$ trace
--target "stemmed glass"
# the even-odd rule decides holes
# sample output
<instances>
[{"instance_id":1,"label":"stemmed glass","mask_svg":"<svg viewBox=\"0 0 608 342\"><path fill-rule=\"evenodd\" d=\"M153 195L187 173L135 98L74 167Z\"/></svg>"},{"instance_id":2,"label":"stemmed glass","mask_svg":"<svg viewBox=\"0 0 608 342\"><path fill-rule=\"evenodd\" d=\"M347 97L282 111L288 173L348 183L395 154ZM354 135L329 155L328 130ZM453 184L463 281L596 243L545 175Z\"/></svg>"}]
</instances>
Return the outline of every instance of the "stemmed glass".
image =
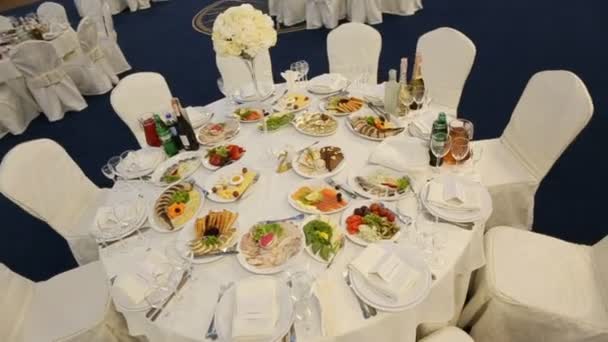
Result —
<instances>
[{"instance_id":1,"label":"stemmed glass","mask_svg":"<svg viewBox=\"0 0 608 342\"><path fill-rule=\"evenodd\" d=\"M469 139L464 137L456 137L452 139L450 152L452 156L456 162L457 165L469 155L470 148Z\"/></svg>"},{"instance_id":2,"label":"stemmed glass","mask_svg":"<svg viewBox=\"0 0 608 342\"><path fill-rule=\"evenodd\" d=\"M116 172L116 167L120 162L122 157L118 156L114 156L110 158L106 164L102 166L101 171L104 176L112 181L114 187L115 183L116 184L118 176Z\"/></svg>"},{"instance_id":3,"label":"stemmed glass","mask_svg":"<svg viewBox=\"0 0 608 342\"><path fill-rule=\"evenodd\" d=\"M421 241L421 246L426 257L425 258L429 264L440 266L444 263L443 259L437 254L445 245L443 237L437 225L437 219L434 224L427 218L425 213L420 213L416 220L416 230L420 233Z\"/></svg>"},{"instance_id":4,"label":"stemmed glass","mask_svg":"<svg viewBox=\"0 0 608 342\"><path fill-rule=\"evenodd\" d=\"M297 72L298 72L299 76L298 80L296 81L304 82L308 81L308 77L307 76L310 68L308 62L304 60L300 60L300 61L295 62L290 65L290 70Z\"/></svg>"},{"instance_id":5,"label":"stemmed glass","mask_svg":"<svg viewBox=\"0 0 608 342\"><path fill-rule=\"evenodd\" d=\"M421 109L424 104L426 97L426 93L425 88L421 87L414 87L410 90L412 91L413 99L416 104L416 109Z\"/></svg>"},{"instance_id":6,"label":"stemmed glass","mask_svg":"<svg viewBox=\"0 0 608 342\"><path fill-rule=\"evenodd\" d=\"M154 309L160 309L167 298L174 290L177 287L181 274L172 268L170 264L162 264L162 270L156 274L151 275L145 278L148 283L148 287L149 289L145 297L146 302Z\"/></svg>"},{"instance_id":7,"label":"stemmed glass","mask_svg":"<svg viewBox=\"0 0 608 342\"><path fill-rule=\"evenodd\" d=\"M436 158L436 162L435 169L438 174L440 171L439 166L441 158L447 155L450 150L451 146L451 138L448 134L444 133L436 133L431 135L430 145L431 151Z\"/></svg>"},{"instance_id":8,"label":"stemmed glass","mask_svg":"<svg viewBox=\"0 0 608 342\"><path fill-rule=\"evenodd\" d=\"M312 311L310 303L313 293L313 288L314 278L308 271L299 271L288 275L288 284L290 284L290 296L294 302L296 319L301 323L305 331L311 331L310 319L312 315Z\"/></svg>"}]
</instances>

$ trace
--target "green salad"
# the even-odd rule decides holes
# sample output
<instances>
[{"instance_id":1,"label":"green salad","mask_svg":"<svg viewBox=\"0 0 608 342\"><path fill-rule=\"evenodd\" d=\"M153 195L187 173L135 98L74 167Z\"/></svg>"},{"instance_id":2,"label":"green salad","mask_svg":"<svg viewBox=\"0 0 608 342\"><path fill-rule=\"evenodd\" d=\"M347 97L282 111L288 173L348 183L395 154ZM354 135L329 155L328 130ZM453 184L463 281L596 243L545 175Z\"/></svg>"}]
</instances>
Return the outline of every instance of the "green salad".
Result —
<instances>
[{"instance_id":1,"label":"green salad","mask_svg":"<svg viewBox=\"0 0 608 342\"><path fill-rule=\"evenodd\" d=\"M265 119L268 131L275 131L291 123L295 117L295 113L276 113L269 116ZM263 124L261 124L257 127L261 130L263 130Z\"/></svg>"},{"instance_id":2,"label":"green salad","mask_svg":"<svg viewBox=\"0 0 608 342\"><path fill-rule=\"evenodd\" d=\"M255 242L259 242L261 238L269 233L273 233L276 237L280 237L283 233L283 229L280 224L276 223L271 223L269 224L265 224L257 226L257 227L253 230L252 237Z\"/></svg>"},{"instance_id":3,"label":"green salad","mask_svg":"<svg viewBox=\"0 0 608 342\"><path fill-rule=\"evenodd\" d=\"M335 241L334 230L330 224L320 219L316 219L305 224L303 228L307 246L310 246L313 254L317 255L326 261L330 260L332 256L336 254L341 246L339 241Z\"/></svg>"}]
</instances>

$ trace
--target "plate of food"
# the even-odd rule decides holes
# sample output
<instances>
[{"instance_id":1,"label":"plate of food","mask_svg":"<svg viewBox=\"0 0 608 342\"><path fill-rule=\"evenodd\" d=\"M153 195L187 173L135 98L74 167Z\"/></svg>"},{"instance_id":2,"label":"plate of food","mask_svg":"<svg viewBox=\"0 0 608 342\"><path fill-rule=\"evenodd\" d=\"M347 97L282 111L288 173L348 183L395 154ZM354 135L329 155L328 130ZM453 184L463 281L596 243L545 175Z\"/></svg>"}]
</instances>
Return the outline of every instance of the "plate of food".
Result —
<instances>
[{"instance_id":1,"label":"plate of food","mask_svg":"<svg viewBox=\"0 0 608 342\"><path fill-rule=\"evenodd\" d=\"M209 211L206 215L199 217L190 224L178 234L176 241L177 250L183 258L188 258L191 252L193 263L200 264L209 263L221 258L226 255L212 256L212 255L223 251L234 245L237 240L237 224L238 214L228 210L223 210L219 211Z\"/></svg>"},{"instance_id":2,"label":"plate of food","mask_svg":"<svg viewBox=\"0 0 608 342\"><path fill-rule=\"evenodd\" d=\"M183 228L189 221L195 217L202 206L205 198L201 191L196 187L192 181L185 181L169 186L159 195L150 208L148 215L148 219L153 229L164 233L177 231Z\"/></svg>"},{"instance_id":3,"label":"plate of food","mask_svg":"<svg viewBox=\"0 0 608 342\"><path fill-rule=\"evenodd\" d=\"M150 178L151 182L161 186L167 186L184 180L194 173L201 165L201 156L199 152L183 152L172 157L166 160L159 165L152 174Z\"/></svg>"},{"instance_id":4,"label":"plate of food","mask_svg":"<svg viewBox=\"0 0 608 342\"><path fill-rule=\"evenodd\" d=\"M280 129L288 126L294 119L295 115L291 112L278 112L270 115L265 118L266 128L268 132L274 132L280 130ZM258 124L258 129L262 131L264 130L264 126L263 122Z\"/></svg>"},{"instance_id":5,"label":"plate of food","mask_svg":"<svg viewBox=\"0 0 608 342\"><path fill-rule=\"evenodd\" d=\"M288 195L288 201L290 205L299 211L310 214L330 214L340 212L348 207L349 202L343 194L321 180L305 181L295 188L295 190Z\"/></svg>"},{"instance_id":6,"label":"plate of food","mask_svg":"<svg viewBox=\"0 0 608 342\"><path fill-rule=\"evenodd\" d=\"M385 240L394 241L398 239L401 229L398 223L395 213L383 203L378 201L366 201L353 210L344 211L340 224L346 228L346 236L353 242L359 245L366 246L372 243Z\"/></svg>"},{"instance_id":7,"label":"plate of food","mask_svg":"<svg viewBox=\"0 0 608 342\"><path fill-rule=\"evenodd\" d=\"M345 116L358 111L363 107L365 102L361 99L355 97L339 95L331 96L327 98L320 103L320 109L328 114L339 116Z\"/></svg>"},{"instance_id":8,"label":"plate of food","mask_svg":"<svg viewBox=\"0 0 608 342\"><path fill-rule=\"evenodd\" d=\"M330 115L322 113L306 113L296 117L292 122L297 131L307 135L321 137L333 135L337 131L338 123L336 119Z\"/></svg>"},{"instance_id":9,"label":"plate of food","mask_svg":"<svg viewBox=\"0 0 608 342\"><path fill-rule=\"evenodd\" d=\"M386 121L383 117L369 114L371 115L352 115L348 117L346 124L355 134L367 139L377 141L381 141L388 137L397 135L403 132L405 128L398 125L391 121Z\"/></svg>"},{"instance_id":10,"label":"plate of food","mask_svg":"<svg viewBox=\"0 0 608 342\"><path fill-rule=\"evenodd\" d=\"M348 182L352 189L364 197L371 199L388 201L400 199L408 193L411 189L411 180L407 174L379 166L373 166L369 165L356 172L353 172L349 177Z\"/></svg>"},{"instance_id":11,"label":"plate of food","mask_svg":"<svg viewBox=\"0 0 608 342\"><path fill-rule=\"evenodd\" d=\"M303 249L305 239L299 226L291 221L282 221L269 223L261 222L256 224L252 227L241 238L237 246L238 251L237 258L241 265L248 271L259 274L273 274L285 270L289 264Z\"/></svg>"},{"instance_id":12,"label":"plate of food","mask_svg":"<svg viewBox=\"0 0 608 342\"><path fill-rule=\"evenodd\" d=\"M227 145L221 145L208 149L206 154L202 161L202 165L206 168L213 171L217 170L225 166L232 164L240 159L246 151L243 147L233 144L229 144Z\"/></svg>"},{"instance_id":13,"label":"plate of food","mask_svg":"<svg viewBox=\"0 0 608 342\"><path fill-rule=\"evenodd\" d=\"M334 146L324 146L319 148L311 147L306 149L296 156L296 157L292 162L292 166L295 172L299 175L306 178L325 178L333 176L343 170L346 164L345 158L341 148Z\"/></svg>"},{"instance_id":14,"label":"plate of food","mask_svg":"<svg viewBox=\"0 0 608 342\"><path fill-rule=\"evenodd\" d=\"M197 130L197 139L201 144L206 145L211 145L218 144L222 142L230 140L238 134L240 130L240 125L238 120L234 119L227 119L222 122L210 122L204 125Z\"/></svg>"},{"instance_id":15,"label":"plate of food","mask_svg":"<svg viewBox=\"0 0 608 342\"><path fill-rule=\"evenodd\" d=\"M247 123L260 121L264 116L264 112L262 109L248 106L238 107L233 113L233 116L238 120L243 123Z\"/></svg>"},{"instance_id":16,"label":"plate of food","mask_svg":"<svg viewBox=\"0 0 608 342\"><path fill-rule=\"evenodd\" d=\"M318 216L314 215L309 217L301 223L302 231L304 232L306 248L305 249L312 258L322 263L329 263L342 248L343 246L343 236L338 228L337 224L333 222L329 217L320 215Z\"/></svg>"},{"instance_id":17,"label":"plate of food","mask_svg":"<svg viewBox=\"0 0 608 342\"><path fill-rule=\"evenodd\" d=\"M305 109L309 106L311 102L311 98L307 95L296 93L289 93L279 99L277 103L273 107L273 109L278 112L296 112Z\"/></svg>"},{"instance_id":18,"label":"plate of food","mask_svg":"<svg viewBox=\"0 0 608 342\"><path fill-rule=\"evenodd\" d=\"M208 198L214 202L225 203L234 202L242 198L245 198L253 192L261 174L257 171L240 165L235 164L226 167L210 176L205 184L205 188L209 190Z\"/></svg>"}]
</instances>

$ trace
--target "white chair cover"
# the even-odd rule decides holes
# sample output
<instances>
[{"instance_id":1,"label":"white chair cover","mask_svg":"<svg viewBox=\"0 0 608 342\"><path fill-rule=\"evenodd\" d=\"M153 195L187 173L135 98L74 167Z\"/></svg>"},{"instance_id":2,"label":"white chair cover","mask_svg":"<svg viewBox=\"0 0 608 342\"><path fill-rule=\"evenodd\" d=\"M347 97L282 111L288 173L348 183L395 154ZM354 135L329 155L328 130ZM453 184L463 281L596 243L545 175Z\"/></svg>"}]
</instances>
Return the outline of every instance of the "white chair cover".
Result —
<instances>
[{"instance_id":1,"label":"white chair cover","mask_svg":"<svg viewBox=\"0 0 608 342\"><path fill-rule=\"evenodd\" d=\"M380 7L380 0L347 0L347 16L350 21L354 22L363 23L367 23L373 25L378 24L383 22L382 11Z\"/></svg>"},{"instance_id":2,"label":"white chair cover","mask_svg":"<svg viewBox=\"0 0 608 342\"><path fill-rule=\"evenodd\" d=\"M146 72L142 72L129 75L121 80L111 93L110 100L113 109L131 130L142 147L147 146L145 136L142 128L138 120L143 114L152 113L156 113L162 115L171 111L171 101L172 97L171 92L164 77L158 73Z\"/></svg>"},{"instance_id":3,"label":"white chair cover","mask_svg":"<svg viewBox=\"0 0 608 342\"><path fill-rule=\"evenodd\" d=\"M360 75L361 70L365 70L369 75L367 81L371 84L377 84L378 63L382 44L382 38L379 32L370 26L359 23L347 23L341 25L329 33L327 39L327 50L329 62L329 69L331 73L339 73L352 80L357 79Z\"/></svg>"},{"instance_id":4,"label":"white chair cover","mask_svg":"<svg viewBox=\"0 0 608 342\"><path fill-rule=\"evenodd\" d=\"M269 4L270 14L276 16L276 21L283 24L286 26L291 26L297 24L306 20L306 0L269 0Z\"/></svg>"},{"instance_id":5,"label":"white chair cover","mask_svg":"<svg viewBox=\"0 0 608 342\"><path fill-rule=\"evenodd\" d=\"M61 4L53 2L44 2L39 6L37 10L37 14L40 20L49 24L53 23L58 24L70 24L65 9Z\"/></svg>"},{"instance_id":6,"label":"white chair cover","mask_svg":"<svg viewBox=\"0 0 608 342\"><path fill-rule=\"evenodd\" d=\"M608 340L608 308L602 298L602 293L606 295L606 287L599 282L593 266L592 247L573 244L550 237L527 231L508 227L497 227L489 231L485 237L485 244L487 264L477 276L474 295L465 308L461 317L460 326L472 326L471 334L474 339L480 341L507 342L549 341L554 342L599 342Z\"/></svg>"},{"instance_id":7,"label":"white chair cover","mask_svg":"<svg viewBox=\"0 0 608 342\"><path fill-rule=\"evenodd\" d=\"M123 0L106 0L110 8L112 15L115 15L120 13L125 10L128 6L127 1Z\"/></svg>"},{"instance_id":8,"label":"white chair cover","mask_svg":"<svg viewBox=\"0 0 608 342\"><path fill-rule=\"evenodd\" d=\"M486 226L505 225L530 229L533 221L534 198L537 187L564 150L576 137L589 121L593 112L593 103L584 83L572 72L560 70L539 72L530 79L501 138L497 140L480 141L484 152L478 165L483 183L489 188L495 207L500 209L493 212ZM550 124L550 129L542 130L537 129Z\"/></svg>"},{"instance_id":9,"label":"white chair cover","mask_svg":"<svg viewBox=\"0 0 608 342\"><path fill-rule=\"evenodd\" d=\"M111 11L109 6L107 3L103 3L101 7L101 15L102 21L98 21L99 15L92 15L93 20L96 20L98 25L98 34L100 35L100 39L99 43L101 47L116 75L120 74L129 70L131 70L131 68L118 44L116 30L115 32Z\"/></svg>"},{"instance_id":10,"label":"white chair cover","mask_svg":"<svg viewBox=\"0 0 608 342\"><path fill-rule=\"evenodd\" d=\"M601 295L602 295L605 307L608 308L608 236L606 236L592 247L592 259L595 273L597 277L600 289L602 289Z\"/></svg>"},{"instance_id":11,"label":"white chair cover","mask_svg":"<svg viewBox=\"0 0 608 342\"><path fill-rule=\"evenodd\" d=\"M341 0L307 0L306 7L306 17L307 29L316 29L322 26L331 29L335 28L338 24L339 20L344 19L346 15L346 2Z\"/></svg>"},{"instance_id":12,"label":"white chair cover","mask_svg":"<svg viewBox=\"0 0 608 342\"><path fill-rule=\"evenodd\" d=\"M2 290L9 289L1 292L15 295L1 309L7 313L3 315L2 325L7 323L13 325L7 334L1 334L8 341L117 341L135 341L135 338L128 336L124 318L116 312L110 300L109 287L102 264L98 261L58 275L46 281L35 283L18 275L7 268L4 264L0 264L0 277ZM4 331L4 327L0 327L0 333Z\"/></svg>"},{"instance_id":13,"label":"white chair cover","mask_svg":"<svg viewBox=\"0 0 608 342\"><path fill-rule=\"evenodd\" d=\"M15 135L23 133L31 121L39 115L38 109L28 102L22 100L7 84L0 84L0 138L9 132ZM14 80L14 82L18 82L18 80Z\"/></svg>"},{"instance_id":14,"label":"white chair cover","mask_svg":"<svg viewBox=\"0 0 608 342\"><path fill-rule=\"evenodd\" d=\"M9 18L0 15L0 32L6 31L9 30L13 28L13 26Z\"/></svg>"},{"instance_id":15,"label":"white chair cover","mask_svg":"<svg viewBox=\"0 0 608 342\"><path fill-rule=\"evenodd\" d=\"M62 61L58 56L52 44L44 41L27 41L15 47L11 52L11 59L17 69L22 73L26 80L27 85L35 99L50 121L55 121L63 118L66 111L80 111L87 107L87 104L74 83L62 69Z\"/></svg>"},{"instance_id":16,"label":"white chair cover","mask_svg":"<svg viewBox=\"0 0 608 342\"><path fill-rule=\"evenodd\" d=\"M442 27L426 33L419 38L417 45L417 51L423 57L422 70L426 88L433 101L447 107L457 110L463 89L473 64L476 53L476 48L472 41L461 32L448 27Z\"/></svg>"},{"instance_id":17,"label":"white chair cover","mask_svg":"<svg viewBox=\"0 0 608 342\"><path fill-rule=\"evenodd\" d=\"M417 11L423 8L422 0L380 0L380 8L383 13L388 13L398 15L413 15Z\"/></svg>"},{"instance_id":18,"label":"white chair cover","mask_svg":"<svg viewBox=\"0 0 608 342\"><path fill-rule=\"evenodd\" d=\"M463 331L457 328L452 326L448 326L437 331L418 341L421 342L473 342L473 339L467 334Z\"/></svg>"},{"instance_id":19,"label":"white chair cover","mask_svg":"<svg viewBox=\"0 0 608 342\"><path fill-rule=\"evenodd\" d=\"M243 60L237 57L222 57L216 54L216 64L224 82L224 87L227 94L232 94L235 90L248 84L252 84L252 80L248 69ZM267 84L273 84L272 64L270 55L267 49L256 56L254 64L258 85Z\"/></svg>"},{"instance_id":20,"label":"white chair cover","mask_svg":"<svg viewBox=\"0 0 608 342\"><path fill-rule=\"evenodd\" d=\"M19 144L6 154L0 166L0 192L31 215L46 222L67 241L77 262L82 265L98 259L98 248L96 243L89 233L87 228L78 224L81 217L97 204L103 194L87 177L61 146L52 140L40 139Z\"/></svg>"}]
</instances>

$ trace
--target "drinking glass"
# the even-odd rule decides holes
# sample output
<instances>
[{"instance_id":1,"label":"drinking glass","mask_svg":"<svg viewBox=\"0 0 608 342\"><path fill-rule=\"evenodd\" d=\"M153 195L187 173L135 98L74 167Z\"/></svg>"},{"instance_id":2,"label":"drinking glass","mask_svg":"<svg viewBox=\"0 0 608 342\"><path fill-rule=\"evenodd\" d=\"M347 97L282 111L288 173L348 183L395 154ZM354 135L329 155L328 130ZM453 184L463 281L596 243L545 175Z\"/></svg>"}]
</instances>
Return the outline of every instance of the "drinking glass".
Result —
<instances>
[{"instance_id":1,"label":"drinking glass","mask_svg":"<svg viewBox=\"0 0 608 342\"><path fill-rule=\"evenodd\" d=\"M314 278L308 271L299 271L289 275L288 282L290 285L290 296L294 302L296 319L300 321L306 331L310 331L310 318L312 315L312 311L310 305L310 301L313 294L313 288Z\"/></svg>"},{"instance_id":2,"label":"drinking glass","mask_svg":"<svg viewBox=\"0 0 608 342\"><path fill-rule=\"evenodd\" d=\"M450 151L451 143L451 137L444 133L436 133L431 136L430 145L431 151L436 158L436 165L435 169L438 174L439 172L439 164L441 159Z\"/></svg>"},{"instance_id":3,"label":"drinking glass","mask_svg":"<svg viewBox=\"0 0 608 342\"><path fill-rule=\"evenodd\" d=\"M425 101L426 91L425 93L425 88L421 87L414 87L411 89L412 93L413 99L416 104L416 109L420 109L422 108Z\"/></svg>"},{"instance_id":4,"label":"drinking glass","mask_svg":"<svg viewBox=\"0 0 608 342\"><path fill-rule=\"evenodd\" d=\"M193 253L187 245L183 250L179 248L175 242L170 242L165 248L165 255L169 263L180 277L183 275L187 275L192 273L193 260L194 256ZM182 298L181 293L175 300L180 301Z\"/></svg>"},{"instance_id":5,"label":"drinking glass","mask_svg":"<svg viewBox=\"0 0 608 342\"><path fill-rule=\"evenodd\" d=\"M424 253L426 262L433 266L440 266L444 264L444 261L439 254L440 251L445 245L443 237L443 232L441 231L437 221L437 217L435 217L435 221L434 223L427 217L425 213L421 213L416 220L416 230L420 233L421 241L420 247L421 247Z\"/></svg>"},{"instance_id":6,"label":"drinking glass","mask_svg":"<svg viewBox=\"0 0 608 342\"><path fill-rule=\"evenodd\" d=\"M305 82L309 79L307 79L307 75L309 71L309 66L308 62L304 60L300 60L295 62L290 65L290 70L297 72L298 72L299 76L297 80L299 82Z\"/></svg>"},{"instance_id":7,"label":"drinking glass","mask_svg":"<svg viewBox=\"0 0 608 342\"><path fill-rule=\"evenodd\" d=\"M469 141L473 140L474 129L474 125L471 121L464 119L458 118L450 121L449 126L450 136L454 137L459 136L466 137Z\"/></svg>"},{"instance_id":8,"label":"drinking glass","mask_svg":"<svg viewBox=\"0 0 608 342\"><path fill-rule=\"evenodd\" d=\"M148 284L148 290L145 297L146 302L153 308L160 309L165 301L176 288L179 281L178 273L172 268L170 264L163 264L161 272L150 276L146 280Z\"/></svg>"},{"instance_id":9,"label":"drinking glass","mask_svg":"<svg viewBox=\"0 0 608 342\"><path fill-rule=\"evenodd\" d=\"M463 160L468 156L470 147L469 139L464 137L456 137L452 139L451 145L450 152L452 156L456 162L456 164L460 163Z\"/></svg>"}]
</instances>

